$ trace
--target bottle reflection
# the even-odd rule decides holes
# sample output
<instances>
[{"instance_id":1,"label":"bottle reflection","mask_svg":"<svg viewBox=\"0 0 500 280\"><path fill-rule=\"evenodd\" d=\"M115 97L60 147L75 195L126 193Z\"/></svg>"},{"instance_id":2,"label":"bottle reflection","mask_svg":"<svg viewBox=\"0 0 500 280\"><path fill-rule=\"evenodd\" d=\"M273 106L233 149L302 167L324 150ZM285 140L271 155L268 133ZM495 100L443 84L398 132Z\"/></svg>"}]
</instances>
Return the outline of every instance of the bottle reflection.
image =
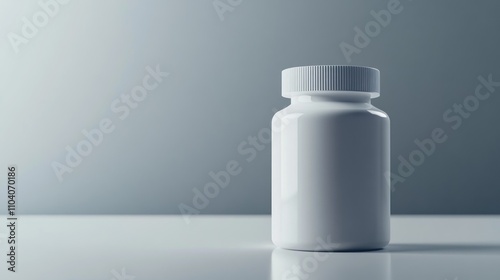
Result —
<instances>
[{"instance_id":1,"label":"bottle reflection","mask_svg":"<svg viewBox=\"0 0 500 280\"><path fill-rule=\"evenodd\" d=\"M391 280L391 254L382 252L364 252L366 253L354 252L331 253L325 252L314 252L294 251L275 248L272 253L271 268L271 280L321 280L330 279L353 280L364 280L368 279L373 280Z\"/></svg>"}]
</instances>

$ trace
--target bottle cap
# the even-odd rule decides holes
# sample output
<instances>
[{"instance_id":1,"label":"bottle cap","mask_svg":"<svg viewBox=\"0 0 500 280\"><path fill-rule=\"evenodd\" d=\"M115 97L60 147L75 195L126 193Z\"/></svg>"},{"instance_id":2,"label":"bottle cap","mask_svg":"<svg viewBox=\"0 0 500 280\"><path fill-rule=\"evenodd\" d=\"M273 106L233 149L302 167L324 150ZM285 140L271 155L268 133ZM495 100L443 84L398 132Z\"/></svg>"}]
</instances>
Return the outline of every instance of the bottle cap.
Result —
<instances>
[{"instance_id":1,"label":"bottle cap","mask_svg":"<svg viewBox=\"0 0 500 280\"><path fill-rule=\"evenodd\" d=\"M282 71L282 96L289 98L293 96L308 93L323 93L327 94L332 92L339 91L366 92L371 93L372 98L378 97L380 92L380 73L378 69L370 67L361 66L339 65L316 65L312 66L305 66L288 68Z\"/></svg>"}]
</instances>

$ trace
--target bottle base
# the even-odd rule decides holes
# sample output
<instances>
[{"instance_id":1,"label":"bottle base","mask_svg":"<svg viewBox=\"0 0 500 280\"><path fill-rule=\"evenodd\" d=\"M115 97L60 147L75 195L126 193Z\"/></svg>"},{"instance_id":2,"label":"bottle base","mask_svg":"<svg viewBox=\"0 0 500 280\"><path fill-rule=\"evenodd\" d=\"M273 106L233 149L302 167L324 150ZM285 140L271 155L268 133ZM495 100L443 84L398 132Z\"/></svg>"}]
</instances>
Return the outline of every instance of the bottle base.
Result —
<instances>
[{"instance_id":1,"label":"bottle base","mask_svg":"<svg viewBox=\"0 0 500 280\"><path fill-rule=\"evenodd\" d=\"M372 251L381 250L386 247L389 243L389 241L366 243L327 243L329 244L315 242L313 243L287 243L277 242L273 240L273 243L278 247L284 249L298 251L305 251L328 252L355 252Z\"/></svg>"}]
</instances>

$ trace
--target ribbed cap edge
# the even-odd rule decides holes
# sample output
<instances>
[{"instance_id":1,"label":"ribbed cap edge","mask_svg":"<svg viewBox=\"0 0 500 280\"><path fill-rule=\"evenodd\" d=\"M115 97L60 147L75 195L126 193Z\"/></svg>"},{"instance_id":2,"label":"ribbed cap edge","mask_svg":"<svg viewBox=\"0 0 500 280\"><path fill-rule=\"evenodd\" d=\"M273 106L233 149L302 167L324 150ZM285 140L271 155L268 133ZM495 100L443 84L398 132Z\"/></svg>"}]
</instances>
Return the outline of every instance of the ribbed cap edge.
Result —
<instances>
[{"instance_id":1,"label":"ribbed cap edge","mask_svg":"<svg viewBox=\"0 0 500 280\"><path fill-rule=\"evenodd\" d=\"M313 66L305 66L289 68L282 71L282 96L288 97L305 92L343 91L354 91L376 93L376 97L380 91L380 73L378 69L369 67L344 65L317 65Z\"/></svg>"}]
</instances>

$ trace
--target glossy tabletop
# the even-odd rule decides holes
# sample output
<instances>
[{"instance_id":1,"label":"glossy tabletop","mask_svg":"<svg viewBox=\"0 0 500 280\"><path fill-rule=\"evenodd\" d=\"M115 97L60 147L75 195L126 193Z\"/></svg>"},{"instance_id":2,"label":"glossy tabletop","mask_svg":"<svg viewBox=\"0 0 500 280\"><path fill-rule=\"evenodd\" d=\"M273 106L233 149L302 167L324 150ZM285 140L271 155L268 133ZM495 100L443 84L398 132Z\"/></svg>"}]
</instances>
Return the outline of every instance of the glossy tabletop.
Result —
<instances>
[{"instance_id":1,"label":"glossy tabletop","mask_svg":"<svg viewBox=\"0 0 500 280\"><path fill-rule=\"evenodd\" d=\"M188 224L179 216L21 216L17 223L16 273L7 272L7 263L3 261L0 267L0 279L47 279L54 280L101 279L105 280L188 279L357 279L420 279L463 280L500 279L500 216L392 216L391 221L391 244L383 250L369 252L325 253L290 251L276 248L270 241L271 221L270 216L196 216ZM0 216L4 225L0 229L0 251L4 261L7 256L7 222L5 216Z\"/></svg>"}]
</instances>

